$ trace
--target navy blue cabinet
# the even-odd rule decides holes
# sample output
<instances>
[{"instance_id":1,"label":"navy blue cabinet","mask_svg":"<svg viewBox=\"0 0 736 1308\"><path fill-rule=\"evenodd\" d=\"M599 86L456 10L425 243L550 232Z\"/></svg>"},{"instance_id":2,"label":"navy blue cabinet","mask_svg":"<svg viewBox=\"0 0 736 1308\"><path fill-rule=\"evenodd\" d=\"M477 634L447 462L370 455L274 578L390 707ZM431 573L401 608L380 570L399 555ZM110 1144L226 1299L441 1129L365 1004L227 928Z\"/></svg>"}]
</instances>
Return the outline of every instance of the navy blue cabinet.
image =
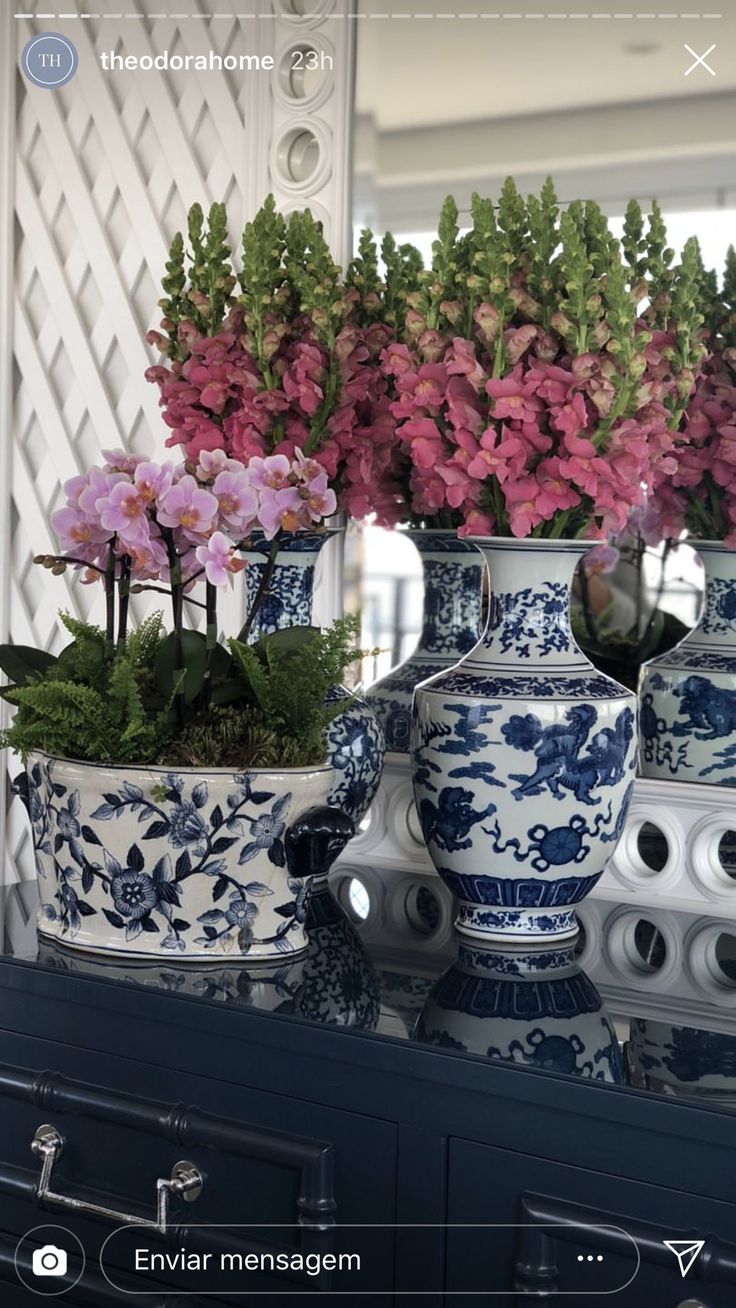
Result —
<instances>
[{"instance_id":1,"label":"navy blue cabinet","mask_svg":"<svg viewBox=\"0 0 736 1308\"><path fill-rule=\"evenodd\" d=\"M83 1308L141 1302L156 1308L194 1308L195 1303L293 1306L323 1294L330 1308L399 1308L403 1302L448 1308L484 1302L517 1308L533 1290L539 1304L561 1302L556 1292L574 1290L588 1308L595 1285L623 1285L637 1259L636 1276L616 1300L629 1308L679 1308L689 1297L711 1308L731 1308L736 1301L736 1115L724 1100L719 1106L587 1080L410 1039L431 981L444 964L424 952L416 974L412 957L391 960L382 1005L342 1005L320 1022L303 1019L296 1004L277 1013L234 1002L186 996L156 984L162 974L107 977L98 959L87 974L80 957L67 972L24 960L0 958L0 1298L3 1308L37 1304L38 1298L20 1285L14 1264L15 1245L32 1227L51 1221L77 1234L88 1256L84 1278L59 1301ZM185 1161L202 1176L202 1192L192 1204L173 1194L167 1235L144 1232L151 1250L221 1250L353 1253L361 1258L360 1275L348 1266L311 1278L303 1272L266 1272L236 1295L233 1282L199 1283L177 1268L151 1273L140 1298L141 1277L130 1275L128 1245L109 1239L121 1216L152 1217L158 1183ZM50 1174L53 1193L109 1210L106 1216L38 1201L41 1160L30 1145L43 1124L52 1125L64 1142ZM705 1252L684 1282L663 1240L690 1236L706 1240ZM345 969L345 985L354 984L355 945ZM107 1240L105 1263L113 1284L100 1271L99 1255Z\"/></svg>"},{"instance_id":2,"label":"navy blue cabinet","mask_svg":"<svg viewBox=\"0 0 736 1308\"><path fill-rule=\"evenodd\" d=\"M586 1295L631 1282L616 1300L631 1308L674 1308L687 1298L676 1258L662 1243L683 1233L732 1243L736 1237L736 1204L721 1203L681 1190L616 1177L461 1140L451 1140L449 1149L447 1291L498 1291L524 1280L540 1292L547 1286L552 1304L555 1285L588 1301ZM528 1267L529 1251L523 1239L526 1195L531 1209L542 1211L561 1224L567 1205L574 1205L591 1229L581 1228L560 1240L550 1226L552 1266L540 1277L540 1268ZM622 1239L617 1250L596 1236L596 1224L635 1233L640 1223L662 1244L654 1262L640 1243L638 1260L633 1243ZM733 1308L736 1297L735 1285L712 1284L700 1288L709 1308ZM514 1295L493 1298L503 1308L514 1308ZM462 1303L461 1295L449 1293L449 1304ZM470 1230L472 1223L489 1224L480 1230ZM687 1285L696 1286L695 1276Z\"/></svg>"},{"instance_id":3,"label":"navy blue cabinet","mask_svg":"<svg viewBox=\"0 0 736 1308\"><path fill-rule=\"evenodd\" d=\"M362 1289L392 1284L397 1150L396 1124L221 1080L192 1075L5 1032L0 1035L0 1096L5 1127L0 1127L0 1229L22 1233L38 1222L37 1186L40 1164L30 1147L39 1125L50 1122L64 1139L63 1151L53 1171L56 1192L122 1213L152 1217L156 1206L157 1179L169 1177L177 1161L191 1162L203 1176L202 1193L191 1207L180 1201L172 1205L172 1221L192 1250L248 1249L256 1235L265 1249L297 1252L303 1246L303 1226L350 1225L350 1250L363 1258ZM53 1218L78 1235L93 1265L115 1223L55 1208ZM331 1251L335 1243L328 1228L309 1247ZM171 1285L187 1290L191 1276L168 1273ZM387 1228L376 1233L365 1229L378 1212ZM265 1277L260 1289L283 1289L284 1280ZM310 1285L308 1278L295 1278L294 1294ZM339 1278L324 1278L324 1288L339 1289ZM165 1248L154 1235L151 1248ZM358 1158L370 1163L364 1168L355 1165Z\"/></svg>"}]
</instances>

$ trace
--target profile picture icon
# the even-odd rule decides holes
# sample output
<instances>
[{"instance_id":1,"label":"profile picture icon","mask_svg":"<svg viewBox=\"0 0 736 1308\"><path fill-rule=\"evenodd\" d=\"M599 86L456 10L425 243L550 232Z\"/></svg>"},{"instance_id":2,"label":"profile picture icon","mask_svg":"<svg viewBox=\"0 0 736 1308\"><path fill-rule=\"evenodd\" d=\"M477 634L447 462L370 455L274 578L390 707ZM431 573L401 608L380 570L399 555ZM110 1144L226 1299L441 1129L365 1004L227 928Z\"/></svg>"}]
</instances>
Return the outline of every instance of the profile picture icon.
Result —
<instances>
[{"instance_id":1,"label":"profile picture icon","mask_svg":"<svg viewBox=\"0 0 736 1308\"><path fill-rule=\"evenodd\" d=\"M67 84L74 76L78 67L78 54L75 46L69 38L57 33L42 33L28 40L21 54L21 68L27 79L36 86L45 89L57 89Z\"/></svg>"},{"instance_id":2,"label":"profile picture icon","mask_svg":"<svg viewBox=\"0 0 736 1308\"><path fill-rule=\"evenodd\" d=\"M68 1265L68 1260L66 1251L54 1245L48 1244L33 1252L32 1263L32 1270L34 1277L61 1277L67 1275Z\"/></svg>"}]
</instances>

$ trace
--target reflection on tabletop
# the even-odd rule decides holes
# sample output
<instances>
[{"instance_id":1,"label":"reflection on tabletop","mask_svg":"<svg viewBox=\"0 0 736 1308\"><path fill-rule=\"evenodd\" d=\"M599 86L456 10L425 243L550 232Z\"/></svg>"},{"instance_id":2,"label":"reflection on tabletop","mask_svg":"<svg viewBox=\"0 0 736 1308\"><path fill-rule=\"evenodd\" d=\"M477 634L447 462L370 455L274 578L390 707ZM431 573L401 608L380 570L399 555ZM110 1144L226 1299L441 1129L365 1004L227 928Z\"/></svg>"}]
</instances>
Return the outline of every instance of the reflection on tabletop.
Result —
<instances>
[{"instance_id":1,"label":"reflection on tabletop","mask_svg":"<svg viewBox=\"0 0 736 1308\"><path fill-rule=\"evenodd\" d=\"M651 1093L681 1096L722 1107L736 1106L736 923L715 917L591 900L580 914L581 933L563 949L536 949L477 945L440 931L436 945L425 921L419 931L414 915L408 915L403 936L369 941L348 897L346 911L324 883L313 894L308 921L309 949L298 958L281 964L190 964L101 957L38 940L35 927L36 889L32 882L6 888L7 955L52 972L145 987L160 992L365 1032L430 1047L447 1055L483 1057L510 1067L539 1069L591 1081L624 1084ZM387 879L404 877L406 869L381 872ZM427 877L425 898L438 883Z\"/></svg>"}]
</instances>

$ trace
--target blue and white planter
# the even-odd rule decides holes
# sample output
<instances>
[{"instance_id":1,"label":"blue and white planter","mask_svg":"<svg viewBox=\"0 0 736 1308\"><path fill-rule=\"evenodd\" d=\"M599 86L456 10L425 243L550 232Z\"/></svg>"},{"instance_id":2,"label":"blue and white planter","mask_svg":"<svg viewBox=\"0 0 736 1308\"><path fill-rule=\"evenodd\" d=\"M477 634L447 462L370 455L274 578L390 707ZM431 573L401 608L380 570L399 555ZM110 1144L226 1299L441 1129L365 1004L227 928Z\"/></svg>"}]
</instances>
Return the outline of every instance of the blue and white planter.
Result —
<instances>
[{"instance_id":1,"label":"blue and white planter","mask_svg":"<svg viewBox=\"0 0 736 1308\"><path fill-rule=\"evenodd\" d=\"M328 730L327 750L333 773L333 781L327 803L347 813L357 827L367 812L378 790L382 773L385 747L383 733L374 713L365 701L342 686L335 686L330 693L329 701L349 700L346 710L333 719ZM315 573L320 551L334 531L320 534L294 536L287 539L278 553L267 597L257 616L251 635L251 641L256 641L260 636L289 627L311 625ZM266 566L269 544L254 537L254 549L244 554L248 565L245 573L248 603L252 602Z\"/></svg>"},{"instance_id":2,"label":"blue and white planter","mask_svg":"<svg viewBox=\"0 0 736 1308\"><path fill-rule=\"evenodd\" d=\"M276 958L284 961L308 946L304 926L312 883L313 843L310 820L324 805L332 784L332 770L324 767L243 773L92 765L34 753L28 758L26 794L40 891L39 932L74 948L151 958L228 960Z\"/></svg>"},{"instance_id":3,"label":"blue and white planter","mask_svg":"<svg viewBox=\"0 0 736 1308\"><path fill-rule=\"evenodd\" d=\"M375 713L383 729L387 751L409 754L413 692L419 683L454 665L475 646L481 633L481 613L484 564L473 544L458 539L456 532L436 529L416 529L407 532L420 555L423 570L424 596L422 629L417 647L410 657L370 687L366 693L366 700Z\"/></svg>"},{"instance_id":4,"label":"blue and white planter","mask_svg":"<svg viewBox=\"0 0 736 1308\"><path fill-rule=\"evenodd\" d=\"M415 691L412 741L414 797L426 844L435 867L458 901L457 929L471 937L502 940L569 937L578 931L573 908L597 883L620 838L636 766L635 695L595 669L573 640L569 618L569 592L575 566L590 544L580 541L478 539L489 568L492 591L488 626L480 642L456 667L425 682Z\"/></svg>"},{"instance_id":5,"label":"blue and white planter","mask_svg":"<svg viewBox=\"0 0 736 1308\"><path fill-rule=\"evenodd\" d=\"M37 960L46 967L69 974L90 976L149 988L181 996L191 996L229 1005L293 1015L300 990L307 954L289 955L270 961L244 962L233 959L226 964L221 957L199 965L176 957L164 956L158 960L135 957L121 958L111 955L71 949L41 936Z\"/></svg>"},{"instance_id":6,"label":"blue and white planter","mask_svg":"<svg viewBox=\"0 0 736 1308\"><path fill-rule=\"evenodd\" d=\"M460 944L457 961L442 975L428 996L412 1036L419 1041L499 1060L592 1080L621 1084L624 1080L622 1060L613 1024L605 1010L599 992L578 965L571 948L534 952L501 951L487 946Z\"/></svg>"},{"instance_id":7,"label":"blue and white planter","mask_svg":"<svg viewBox=\"0 0 736 1308\"><path fill-rule=\"evenodd\" d=\"M719 542L689 541L701 557L705 572L705 600L699 624L675 648L643 665L640 676L639 701L640 768L644 777L736 786L736 553Z\"/></svg>"}]
</instances>

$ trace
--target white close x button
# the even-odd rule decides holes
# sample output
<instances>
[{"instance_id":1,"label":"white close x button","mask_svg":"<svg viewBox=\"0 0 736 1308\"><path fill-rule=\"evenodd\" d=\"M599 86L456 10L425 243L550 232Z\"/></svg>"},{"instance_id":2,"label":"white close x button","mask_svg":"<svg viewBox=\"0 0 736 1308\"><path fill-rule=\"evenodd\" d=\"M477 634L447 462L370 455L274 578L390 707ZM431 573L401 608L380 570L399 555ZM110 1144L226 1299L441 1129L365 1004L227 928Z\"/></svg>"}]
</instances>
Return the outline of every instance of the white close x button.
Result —
<instances>
[{"instance_id":1,"label":"white close x button","mask_svg":"<svg viewBox=\"0 0 736 1308\"><path fill-rule=\"evenodd\" d=\"M685 72L684 76L689 76L696 68L701 67L712 76L715 76L715 70L706 62L707 58L717 48L714 42L701 56L686 43L684 47L692 57L694 61Z\"/></svg>"}]
</instances>

